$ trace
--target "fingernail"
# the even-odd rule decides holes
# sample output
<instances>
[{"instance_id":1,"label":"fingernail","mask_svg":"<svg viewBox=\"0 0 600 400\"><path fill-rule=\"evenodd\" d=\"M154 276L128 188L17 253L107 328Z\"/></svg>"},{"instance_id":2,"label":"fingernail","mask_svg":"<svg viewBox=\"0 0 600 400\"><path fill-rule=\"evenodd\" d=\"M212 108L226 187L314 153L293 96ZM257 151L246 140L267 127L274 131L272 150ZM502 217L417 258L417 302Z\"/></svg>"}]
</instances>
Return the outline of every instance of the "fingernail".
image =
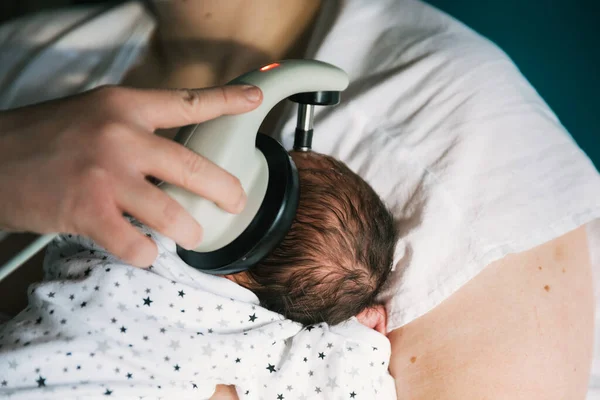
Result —
<instances>
[{"instance_id":1,"label":"fingernail","mask_svg":"<svg viewBox=\"0 0 600 400\"><path fill-rule=\"evenodd\" d=\"M246 204L247 200L247 196L245 192L243 190L242 193L236 206L236 210L238 213L242 211L244 208Z\"/></svg>"},{"instance_id":2,"label":"fingernail","mask_svg":"<svg viewBox=\"0 0 600 400\"><path fill-rule=\"evenodd\" d=\"M243 91L244 89L244 94L249 101L254 102L258 101L261 97L261 91L257 87L249 85L245 85Z\"/></svg>"}]
</instances>

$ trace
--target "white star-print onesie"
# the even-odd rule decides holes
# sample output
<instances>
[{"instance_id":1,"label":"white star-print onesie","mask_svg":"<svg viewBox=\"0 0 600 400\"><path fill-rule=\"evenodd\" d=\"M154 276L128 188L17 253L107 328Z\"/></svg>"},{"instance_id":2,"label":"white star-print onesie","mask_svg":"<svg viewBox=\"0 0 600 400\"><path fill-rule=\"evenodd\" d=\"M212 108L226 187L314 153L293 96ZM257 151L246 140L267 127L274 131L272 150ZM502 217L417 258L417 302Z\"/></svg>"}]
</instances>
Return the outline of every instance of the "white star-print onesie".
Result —
<instances>
[{"instance_id":1,"label":"white star-print onesie","mask_svg":"<svg viewBox=\"0 0 600 400\"><path fill-rule=\"evenodd\" d=\"M235 385L239 399L289 400L297 399L396 399L394 383L387 371L391 347L385 337L352 319L337 326L320 325L304 327L260 306L254 293L222 277L207 275L188 266L176 256L174 243L138 224L139 228L154 239L159 249L159 257L149 270L138 269L123 263L90 241L81 237L66 235L57 238L49 247L45 262L45 281L29 288L29 306L15 318L0 327L0 397L20 399L115 398L138 399L209 399L218 384Z\"/></svg>"}]
</instances>

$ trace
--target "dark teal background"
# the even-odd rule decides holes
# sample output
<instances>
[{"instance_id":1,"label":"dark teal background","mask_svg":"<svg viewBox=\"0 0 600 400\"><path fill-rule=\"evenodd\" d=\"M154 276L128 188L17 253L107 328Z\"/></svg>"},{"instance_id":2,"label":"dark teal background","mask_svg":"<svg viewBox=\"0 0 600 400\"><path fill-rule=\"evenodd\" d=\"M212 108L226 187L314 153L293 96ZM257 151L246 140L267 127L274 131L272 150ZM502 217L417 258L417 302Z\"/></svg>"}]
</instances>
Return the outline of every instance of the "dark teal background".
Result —
<instances>
[{"instance_id":1,"label":"dark teal background","mask_svg":"<svg viewBox=\"0 0 600 400\"><path fill-rule=\"evenodd\" d=\"M563 124L596 165L600 169L600 1L573 0L426 0L432 5L448 13L496 43L512 58L525 76L537 90L558 116Z\"/></svg>"}]
</instances>

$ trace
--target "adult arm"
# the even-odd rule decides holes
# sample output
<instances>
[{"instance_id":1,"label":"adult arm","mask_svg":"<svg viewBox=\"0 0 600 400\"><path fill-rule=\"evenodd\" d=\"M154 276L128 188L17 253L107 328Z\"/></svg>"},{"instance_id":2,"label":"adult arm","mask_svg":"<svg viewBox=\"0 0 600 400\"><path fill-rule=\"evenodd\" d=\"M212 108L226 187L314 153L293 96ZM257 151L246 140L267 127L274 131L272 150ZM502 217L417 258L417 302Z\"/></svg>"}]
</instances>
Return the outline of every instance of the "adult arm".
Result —
<instances>
[{"instance_id":1,"label":"adult arm","mask_svg":"<svg viewBox=\"0 0 600 400\"><path fill-rule=\"evenodd\" d=\"M490 265L474 279L440 305L420 318L388 334L393 347L390 371L395 379L399 399L513 399L542 400L583 399L587 390L593 343L593 313L594 307L591 271L585 226L527 252L508 256Z\"/></svg>"},{"instance_id":2,"label":"adult arm","mask_svg":"<svg viewBox=\"0 0 600 400\"><path fill-rule=\"evenodd\" d=\"M182 126L201 122L222 115L249 111L260 104L261 94L259 89L249 86L232 86L202 90L142 90L120 87L103 87L79 95L0 113L0 229L41 233L58 232L83 234L90 237L111 252L133 265L148 266L156 257L156 248L150 240L139 233L122 218L122 213L128 213L187 248L195 247L202 237L202 228L178 203L147 181L149 175L185 188L214 202L229 212L239 212L245 203L245 196L238 179L207 160L178 144L152 134L156 129Z\"/></svg>"}]
</instances>

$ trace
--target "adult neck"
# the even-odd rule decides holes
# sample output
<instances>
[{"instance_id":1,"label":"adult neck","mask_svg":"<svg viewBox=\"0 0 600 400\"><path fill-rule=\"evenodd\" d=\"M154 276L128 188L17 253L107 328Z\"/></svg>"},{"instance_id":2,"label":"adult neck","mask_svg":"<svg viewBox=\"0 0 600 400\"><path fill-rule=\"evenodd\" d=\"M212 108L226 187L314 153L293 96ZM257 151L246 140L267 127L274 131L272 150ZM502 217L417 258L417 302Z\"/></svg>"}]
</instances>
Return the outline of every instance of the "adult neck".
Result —
<instances>
[{"instance_id":1,"label":"adult neck","mask_svg":"<svg viewBox=\"0 0 600 400\"><path fill-rule=\"evenodd\" d=\"M295 53L302 47L321 4L321 0L196 0L192 1L178 0L162 1L156 0L152 3L158 21L158 25L152 44L153 61L159 66L160 76L165 80L161 86L180 87L203 87L222 84L248 70L276 60L302 56Z\"/></svg>"}]
</instances>

